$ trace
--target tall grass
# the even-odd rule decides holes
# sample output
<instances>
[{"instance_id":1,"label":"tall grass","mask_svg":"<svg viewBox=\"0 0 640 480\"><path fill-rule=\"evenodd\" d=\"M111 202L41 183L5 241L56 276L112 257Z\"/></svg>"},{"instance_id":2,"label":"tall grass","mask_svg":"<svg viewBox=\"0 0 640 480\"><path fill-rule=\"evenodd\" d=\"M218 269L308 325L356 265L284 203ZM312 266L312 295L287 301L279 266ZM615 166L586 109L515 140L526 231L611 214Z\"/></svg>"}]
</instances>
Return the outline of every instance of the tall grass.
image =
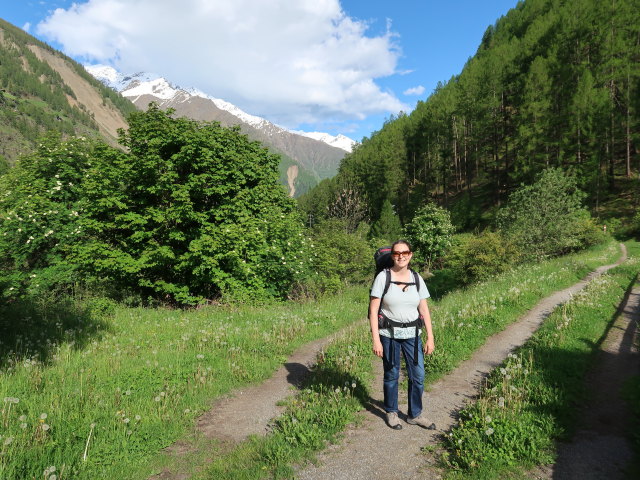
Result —
<instances>
[{"instance_id":1,"label":"tall grass","mask_svg":"<svg viewBox=\"0 0 640 480\"><path fill-rule=\"evenodd\" d=\"M0 378L0 397L3 401L0 431L0 478L71 478L125 478L151 455L178 439L209 406L211 400L236 388L268 378L296 347L311 340L325 336L362 317L363 291L350 289L341 296L315 303L274 305L258 308L206 308L195 311L116 308L112 318L102 317L103 328L95 328L95 321L90 321L91 336L79 325L72 329L69 319L56 311L41 311L39 321L13 318L13 322L25 321L33 330L14 338L9 353L8 338L3 339L5 365ZM11 314L26 312L14 309Z\"/></svg>"},{"instance_id":2,"label":"tall grass","mask_svg":"<svg viewBox=\"0 0 640 480\"><path fill-rule=\"evenodd\" d=\"M553 462L555 455L555 440L569 440L579 420L577 405L581 405L590 394L583 380L587 372L593 365L595 354L609 327L618 313L617 309L627 290L636 280L640 264L638 244L629 244L635 256L622 265L597 278L568 302L554 311L529 341L490 374L479 401L461 411L459 423L446 436L446 462L456 472L449 475L453 478L500 478L509 470L510 474L535 465Z\"/></svg>"}]
</instances>

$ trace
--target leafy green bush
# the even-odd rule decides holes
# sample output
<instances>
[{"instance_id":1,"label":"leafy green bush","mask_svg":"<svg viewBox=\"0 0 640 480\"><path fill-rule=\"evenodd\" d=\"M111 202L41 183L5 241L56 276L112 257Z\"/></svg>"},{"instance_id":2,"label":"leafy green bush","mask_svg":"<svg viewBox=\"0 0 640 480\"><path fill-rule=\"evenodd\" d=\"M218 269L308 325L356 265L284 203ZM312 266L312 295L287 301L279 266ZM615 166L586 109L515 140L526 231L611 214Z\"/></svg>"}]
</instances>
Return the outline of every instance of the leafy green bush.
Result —
<instances>
[{"instance_id":1,"label":"leafy green bush","mask_svg":"<svg viewBox=\"0 0 640 480\"><path fill-rule=\"evenodd\" d=\"M584 230L584 220L590 218L589 213L580 205L585 194L577 188L576 180L558 168L550 168L545 170L533 185L523 186L514 192L510 197L507 205L498 212L497 224L506 236L512 239L519 249L530 257L537 258L562 254L584 248L585 237L581 235Z\"/></svg>"},{"instance_id":2,"label":"leafy green bush","mask_svg":"<svg viewBox=\"0 0 640 480\"><path fill-rule=\"evenodd\" d=\"M374 248L371 247L366 238L368 227L363 223L355 233L348 233L345 219L327 219L313 228L309 253L311 265L311 275L297 286L298 294L313 296L323 293L335 293L348 284L358 284L370 282L374 271L373 262Z\"/></svg>"},{"instance_id":3,"label":"leafy green bush","mask_svg":"<svg viewBox=\"0 0 640 480\"><path fill-rule=\"evenodd\" d=\"M506 271L519 261L521 254L512 242L498 232L485 231L479 235L470 237L450 253L448 263L464 284L485 280L492 276Z\"/></svg>"},{"instance_id":4,"label":"leafy green bush","mask_svg":"<svg viewBox=\"0 0 640 480\"><path fill-rule=\"evenodd\" d=\"M303 227L294 204L278 181L278 157L269 153L260 143L251 141L236 128L225 128L216 123L201 123L183 118L171 118L172 111L163 112L153 103L147 112L134 113L129 118L129 130L121 133L120 143L127 148L127 153L113 152L90 175L84 184L88 210L82 226L90 235L90 240L77 251L85 270L110 278L118 288L137 290L151 297L181 304L192 304L221 295L231 299L247 299L286 295L292 282L303 275L305 268Z\"/></svg>"},{"instance_id":5,"label":"leafy green bush","mask_svg":"<svg viewBox=\"0 0 640 480\"><path fill-rule=\"evenodd\" d=\"M9 297L67 287L77 282L108 285L110 290L177 304L194 304L203 300L223 296L229 299L248 299L285 296L296 279L305 277L308 266L302 222L277 177L278 158L234 128L224 128L216 123L201 123L183 118L175 119L154 105L146 112L132 114L128 132L122 131L120 140L126 152L79 138L63 142L57 136L46 139L35 153L27 157L0 179L0 286Z\"/></svg>"},{"instance_id":6,"label":"leafy green bush","mask_svg":"<svg viewBox=\"0 0 640 480\"><path fill-rule=\"evenodd\" d=\"M61 286L68 286L78 281L77 264L71 257L73 247L83 241L85 235L77 220L85 211L82 190L82 183L91 164L92 154L96 147L93 142L80 138L61 142L59 136L52 135L44 139L33 154L22 158L8 173L0 178L0 234L0 286L4 285L4 297L13 298L28 293L40 295Z\"/></svg>"},{"instance_id":7,"label":"leafy green bush","mask_svg":"<svg viewBox=\"0 0 640 480\"><path fill-rule=\"evenodd\" d=\"M453 233L455 229L451 221L449 212L445 209L434 204L430 203L422 207L418 210L410 223L405 226L405 234L415 252L414 257L414 262L421 265L426 265L429 269L434 261L445 253L446 249L451 245Z\"/></svg>"}]
</instances>

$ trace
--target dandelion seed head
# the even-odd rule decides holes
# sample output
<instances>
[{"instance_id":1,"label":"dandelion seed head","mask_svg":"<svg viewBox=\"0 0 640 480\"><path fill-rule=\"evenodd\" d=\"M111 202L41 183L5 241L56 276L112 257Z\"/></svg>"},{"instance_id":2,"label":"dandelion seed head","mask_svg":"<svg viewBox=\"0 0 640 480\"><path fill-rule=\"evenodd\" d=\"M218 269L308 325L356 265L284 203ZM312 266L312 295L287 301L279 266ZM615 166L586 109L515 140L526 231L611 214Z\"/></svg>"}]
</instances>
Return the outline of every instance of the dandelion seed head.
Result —
<instances>
[{"instance_id":1,"label":"dandelion seed head","mask_svg":"<svg viewBox=\"0 0 640 480\"><path fill-rule=\"evenodd\" d=\"M495 432L494 431L492 428L488 428L485 430L485 434L487 435L491 435Z\"/></svg>"}]
</instances>

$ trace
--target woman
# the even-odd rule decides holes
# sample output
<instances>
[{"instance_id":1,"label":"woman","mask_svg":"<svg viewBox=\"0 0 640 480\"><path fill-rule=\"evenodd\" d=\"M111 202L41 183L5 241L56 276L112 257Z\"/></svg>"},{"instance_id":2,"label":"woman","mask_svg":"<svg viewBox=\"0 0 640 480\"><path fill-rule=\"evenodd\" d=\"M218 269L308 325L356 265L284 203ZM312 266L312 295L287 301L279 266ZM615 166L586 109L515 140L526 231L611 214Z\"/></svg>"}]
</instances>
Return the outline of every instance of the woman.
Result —
<instances>
[{"instance_id":1,"label":"woman","mask_svg":"<svg viewBox=\"0 0 640 480\"><path fill-rule=\"evenodd\" d=\"M407 241L401 240L393 243L391 250L393 265L389 271L390 279L387 292L384 293L388 273L384 270L377 275L372 286L369 312L374 354L383 359L384 375L384 407L387 414L387 424L392 428L398 430L402 428L398 416L398 382L400 366L400 350L404 355L408 376L408 414L407 423L435 430L435 425L422 414L422 398L424 387L424 354L432 354L435 348L430 315L426 300L430 296L423 279L408 268L412 255L411 247ZM427 337L423 348L419 336L420 328L414 325L423 323ZM379 328L379 315L386 320ZM416 322L418 316L422 317L422 322ZM402 325L413 325L408 327Z\"/></svg>"}]
</instances>

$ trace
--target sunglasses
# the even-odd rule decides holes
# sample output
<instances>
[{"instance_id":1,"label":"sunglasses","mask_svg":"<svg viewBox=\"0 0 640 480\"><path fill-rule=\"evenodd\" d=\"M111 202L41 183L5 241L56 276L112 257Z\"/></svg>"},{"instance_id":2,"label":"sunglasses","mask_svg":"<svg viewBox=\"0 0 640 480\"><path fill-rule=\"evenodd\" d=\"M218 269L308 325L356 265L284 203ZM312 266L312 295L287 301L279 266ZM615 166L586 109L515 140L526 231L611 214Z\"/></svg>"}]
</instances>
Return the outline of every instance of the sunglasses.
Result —
<instances>
[{"instance_id":1,"label":"sunglasses","mask_svg":"<svg viewBox=\"0 0 640 480\"><path fill-rule=\"evenodd\" d=\"M408 257L412 252L408 250L404 251L394 251L390 254L394 257L398 258L402 256L404 257Z\"/></svg>"}]
</instances>

